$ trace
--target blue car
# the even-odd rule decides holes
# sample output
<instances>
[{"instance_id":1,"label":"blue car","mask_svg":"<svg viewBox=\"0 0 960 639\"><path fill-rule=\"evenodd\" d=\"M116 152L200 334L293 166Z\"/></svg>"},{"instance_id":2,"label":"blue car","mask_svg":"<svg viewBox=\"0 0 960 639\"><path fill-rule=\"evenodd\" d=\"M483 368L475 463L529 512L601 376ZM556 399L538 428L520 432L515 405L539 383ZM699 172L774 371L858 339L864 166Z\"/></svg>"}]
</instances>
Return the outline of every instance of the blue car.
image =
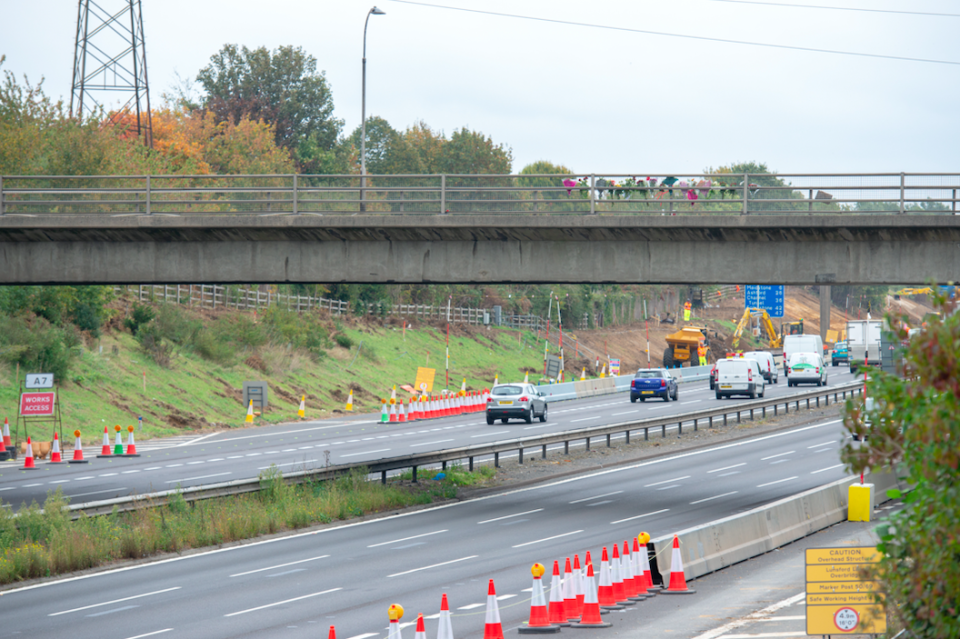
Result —
<instances>
[{"instance_id":1,"label":"blue car","mask_svg":"<svg viewBox=\"0 0 960 639\"><path fill-rule=\"evenodd\" d=\"M676 401L678 397L678 386L676 381L666 369L657 368L639 369L631 383L630 396L630 401L635 403L638 399L642 402L651 397L661 397L668 403L671 399Z\"/></svg>"}]
</instances>

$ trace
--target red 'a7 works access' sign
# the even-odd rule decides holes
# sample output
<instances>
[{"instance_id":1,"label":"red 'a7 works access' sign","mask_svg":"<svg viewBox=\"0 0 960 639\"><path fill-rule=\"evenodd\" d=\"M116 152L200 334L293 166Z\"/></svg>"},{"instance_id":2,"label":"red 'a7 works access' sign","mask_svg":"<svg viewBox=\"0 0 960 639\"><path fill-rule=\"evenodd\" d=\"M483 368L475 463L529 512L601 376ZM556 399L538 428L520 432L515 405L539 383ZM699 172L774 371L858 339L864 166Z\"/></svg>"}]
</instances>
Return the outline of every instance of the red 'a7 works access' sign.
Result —
<instances>
[{"instance_id":1,"label":"red 'a7 works access' sign","mask_svg":"<svg viewBox=\"0 0 960 639\"><path fill-rule=\"evenodd\" d=\"M22 393L20 403L20 415L25 417L42 416L53 416L55 404L55 392L37 392L35 393Z\"/></svg>"}]
</instances>

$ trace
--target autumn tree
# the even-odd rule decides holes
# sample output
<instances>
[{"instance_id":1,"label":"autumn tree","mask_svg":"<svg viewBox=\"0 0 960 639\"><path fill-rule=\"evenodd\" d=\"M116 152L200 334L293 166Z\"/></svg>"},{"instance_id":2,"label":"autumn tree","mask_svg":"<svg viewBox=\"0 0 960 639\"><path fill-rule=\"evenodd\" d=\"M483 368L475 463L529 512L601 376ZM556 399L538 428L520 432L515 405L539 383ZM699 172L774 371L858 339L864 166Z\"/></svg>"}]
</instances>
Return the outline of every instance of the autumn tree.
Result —
<instances>
[{"instance_id":1,"label":"autumn tree","mask_svg":"<svg viewBox=\"0 0 960 639\"><path fill-rule=\"evenodd\" d=\"M894 497L905 495L905 507L888 516L878 528L882 558L875 572L886 595L887 611L916 639L960 638L960 444L960 317L955 300L938 299L940 313L908 341L899 375L871 371L866 392L874 400L868 413L860 403L848 402L844 420L847 430L859 436L869 435L862 445L848 442L841 451L842 459L856 474L866 469L894 470L909 491L891 491ZM894 335L903 342L909 339L906 325L895 318L889 318Z\"/></svg>"}]
</instances>

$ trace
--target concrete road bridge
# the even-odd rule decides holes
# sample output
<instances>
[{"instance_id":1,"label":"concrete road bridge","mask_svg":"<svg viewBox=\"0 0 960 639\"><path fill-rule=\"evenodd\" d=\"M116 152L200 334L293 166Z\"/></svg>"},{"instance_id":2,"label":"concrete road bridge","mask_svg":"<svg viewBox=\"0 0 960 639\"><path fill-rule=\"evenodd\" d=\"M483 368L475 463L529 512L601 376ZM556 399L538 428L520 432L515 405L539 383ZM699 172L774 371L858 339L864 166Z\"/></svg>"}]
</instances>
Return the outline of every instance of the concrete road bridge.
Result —
<instances>
[{"instance_id":1,"label":"concrete road bridge","mask_svg":"<svg viewBox=\"0 0 960 639\"><path fill-rule=\"evenodd\" d=\"M412 283L559 282L605 283L898 284L956 280L960 274L959 174L882 174L759 175L747 174L632 176L617 175L543 176L424 175L412 176L1 176L0 184L0 284L343 282Z\"/></svg>"}]
</instances>

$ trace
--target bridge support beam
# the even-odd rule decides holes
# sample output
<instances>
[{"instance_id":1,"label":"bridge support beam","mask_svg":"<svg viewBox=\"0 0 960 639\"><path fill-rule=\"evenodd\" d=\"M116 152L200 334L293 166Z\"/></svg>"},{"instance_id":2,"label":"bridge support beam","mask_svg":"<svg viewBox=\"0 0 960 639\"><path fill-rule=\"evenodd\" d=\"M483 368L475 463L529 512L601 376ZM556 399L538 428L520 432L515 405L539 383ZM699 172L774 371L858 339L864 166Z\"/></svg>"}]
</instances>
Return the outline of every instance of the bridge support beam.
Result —
<instances>
[{"instance_id":1,"label":"bridge support beam","mask_svg":"<svg viewBox=\"0 0 960 639\"><path fill-rule=\"evenodd\" d=\"M822 285L819 287L820 305L820 332L822 343L827 344L827 332L830 328L831 314L831 285Z\"/></svg>"}]
</instances>

